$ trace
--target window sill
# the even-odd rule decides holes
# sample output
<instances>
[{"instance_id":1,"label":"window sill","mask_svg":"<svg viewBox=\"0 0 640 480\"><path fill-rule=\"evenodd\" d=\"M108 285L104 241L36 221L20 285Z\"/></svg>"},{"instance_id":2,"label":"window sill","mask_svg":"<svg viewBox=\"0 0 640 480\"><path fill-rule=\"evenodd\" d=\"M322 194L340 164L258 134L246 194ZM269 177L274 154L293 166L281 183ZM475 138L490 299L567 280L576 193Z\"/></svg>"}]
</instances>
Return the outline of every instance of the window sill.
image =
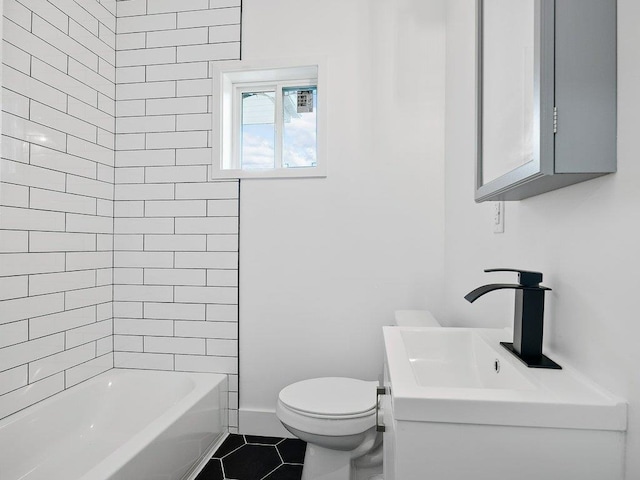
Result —
<instances>
[{"instance_id":1,"label":"window sill","mask_svg":"<svg viewBox=\"0 0 640 480\"><path fill-rule=\"evenodd\" d=\"M325 178L327 175L324 169L317 167L307 167L303 168L273 169L257 170L242 170L238 169L220 170L213 170L212 175L212 180L231 179L274 179L297 178Z\"/></svg>"}]
</instances>

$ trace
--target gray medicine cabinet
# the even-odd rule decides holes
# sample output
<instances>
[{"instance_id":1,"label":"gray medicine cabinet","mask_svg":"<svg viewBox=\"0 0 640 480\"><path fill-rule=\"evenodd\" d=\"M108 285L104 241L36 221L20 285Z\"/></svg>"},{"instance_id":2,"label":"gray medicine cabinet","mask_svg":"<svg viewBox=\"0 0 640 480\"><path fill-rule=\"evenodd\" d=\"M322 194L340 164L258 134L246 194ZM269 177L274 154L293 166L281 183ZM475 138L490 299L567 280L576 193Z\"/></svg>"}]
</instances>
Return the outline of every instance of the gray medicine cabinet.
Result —
<instances>
[{"instance_id":1,"label":"gray medicine cabinet","mask_svg":"<svg viewBox=\"0 0 640 480\"><path fill-rule=\"evenodd\" d=\"M616 171L616 0L477 0L477 86L476 203L491 200L520 200Z\"/></svg>"}]
</instances>

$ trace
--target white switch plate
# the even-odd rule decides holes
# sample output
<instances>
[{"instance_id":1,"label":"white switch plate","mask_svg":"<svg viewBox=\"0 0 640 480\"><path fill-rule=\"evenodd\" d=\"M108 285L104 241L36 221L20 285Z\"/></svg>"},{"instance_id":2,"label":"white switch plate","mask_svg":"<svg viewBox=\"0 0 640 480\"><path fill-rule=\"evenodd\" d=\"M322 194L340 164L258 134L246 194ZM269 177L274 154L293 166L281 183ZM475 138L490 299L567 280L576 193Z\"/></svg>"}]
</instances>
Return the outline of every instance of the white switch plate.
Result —
<instances>
[{"instance_id":1,"label":"white switch plate","mask_svg":"<svg viewBox=\"0 0 640 480\"><path fill-rule=\"evenodd\" d=\"M504 225L505 205L505 201L494 202L494 230L493 228L494 233L504 233Z\"/></svg>"}]
</instances>

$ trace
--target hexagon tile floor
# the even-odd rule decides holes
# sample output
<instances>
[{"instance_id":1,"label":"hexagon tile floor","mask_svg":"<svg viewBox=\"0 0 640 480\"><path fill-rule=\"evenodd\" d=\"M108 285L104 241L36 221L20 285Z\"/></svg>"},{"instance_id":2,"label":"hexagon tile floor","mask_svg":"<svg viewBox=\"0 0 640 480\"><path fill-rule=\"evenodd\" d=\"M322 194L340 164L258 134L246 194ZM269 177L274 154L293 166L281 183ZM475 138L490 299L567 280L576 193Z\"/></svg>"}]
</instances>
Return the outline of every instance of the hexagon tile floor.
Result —
<instances>
[{"instance_id":1,"label":"hexagon tile floor","mask_svg":"<svg viewBox=\"0 0 640 480\"><path fill-rule=\"evenodd\" d=\"M306 447L306 443L300 440L258 436L230 434L197 477L196 480L300 480Z\"/></svg>"}]
</instances>

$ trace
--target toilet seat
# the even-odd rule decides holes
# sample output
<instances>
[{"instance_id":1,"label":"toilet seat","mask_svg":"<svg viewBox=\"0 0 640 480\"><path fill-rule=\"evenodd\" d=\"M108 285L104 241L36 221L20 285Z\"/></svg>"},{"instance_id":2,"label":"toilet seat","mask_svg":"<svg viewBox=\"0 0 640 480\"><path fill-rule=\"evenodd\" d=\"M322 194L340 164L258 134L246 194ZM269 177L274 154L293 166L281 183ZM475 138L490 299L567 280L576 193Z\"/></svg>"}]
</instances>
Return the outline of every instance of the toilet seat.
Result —
<instances>
[{"instance_id":1,"label":"toilet seat","mask_svg":"<svg viewBox=\"0 0 640 480\"><path fill-rule=\"evenodd\" d=\"M280 392L277 407L277 416L285 423L299 430L320 435L338 436L359 434L375 426L376 390L377 383L342 377L326 377L306 380L289 385Z\"/></svg>"},{"instance_id":2,"label":"toilet seat","mask_svg":"<svg viewBox=\"0 0 640 480\"><path fill-rule=\"evenodd\" d=\"M310 379L294 383L282 389L278 397L287 407L302 413L306 413L316 416L339 417L346 417L366 415L375 408L376 397L375 390L376 382L371 382L343 377L324 377Z\"/></svg>"}]
</instances>

